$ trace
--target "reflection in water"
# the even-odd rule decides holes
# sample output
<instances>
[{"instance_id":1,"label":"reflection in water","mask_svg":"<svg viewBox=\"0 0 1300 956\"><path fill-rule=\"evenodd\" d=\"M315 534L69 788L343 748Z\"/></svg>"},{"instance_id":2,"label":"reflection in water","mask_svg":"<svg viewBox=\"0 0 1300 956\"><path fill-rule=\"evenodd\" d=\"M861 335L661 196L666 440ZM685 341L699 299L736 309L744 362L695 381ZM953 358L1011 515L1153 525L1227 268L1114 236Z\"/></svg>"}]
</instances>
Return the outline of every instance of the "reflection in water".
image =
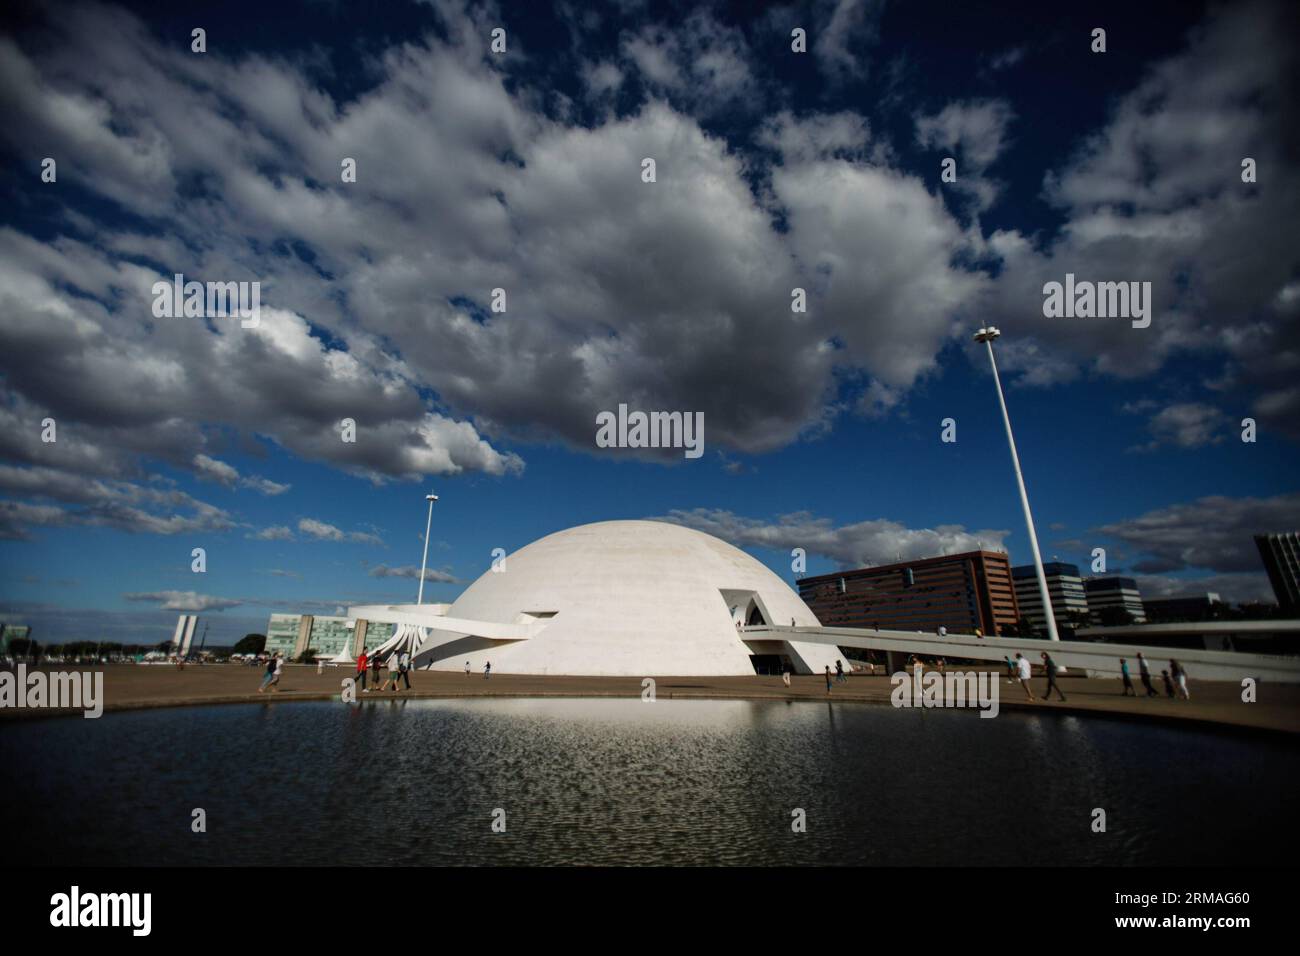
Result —
<instances>
[{"instance_id":1,"label":"reflection in water","mask_svg":"<svg viewBox=\"0 0 1300 956\"><path fill-rule=\"evenodd\" d=\"M494 699L427 701L399 699L348 706L333 702L259 704L117 713L95 721L62 719L0 724L0 786L32 826L11 834L12 863L119 864L1105 864L1290 863L1300 845L1285 815L1300 756L1287 742L1104 720L1005 713L992 721L967 713L814 702L569 699ZM208 833L188 831L194 807L207 810ZM1107 811L1108 833L1090 832L1094 807ZM792 833L790 810L807 811L807 833ZM506 810L507 833L491 833L493 809Z\"/></svg>"}]
</instances>

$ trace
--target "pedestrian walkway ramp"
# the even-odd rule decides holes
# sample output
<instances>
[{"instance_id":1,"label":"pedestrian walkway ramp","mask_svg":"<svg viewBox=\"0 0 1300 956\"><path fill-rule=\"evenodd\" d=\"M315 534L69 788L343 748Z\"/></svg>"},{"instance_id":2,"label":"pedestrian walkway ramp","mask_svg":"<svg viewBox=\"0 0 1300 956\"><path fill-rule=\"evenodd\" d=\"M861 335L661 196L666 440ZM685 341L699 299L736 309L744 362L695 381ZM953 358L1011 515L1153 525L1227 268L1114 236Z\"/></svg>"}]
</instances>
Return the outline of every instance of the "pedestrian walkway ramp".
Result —
<instances>
[{"instance_id":1,"label":"pedestrian walkway ramp","mask_svg":"<svg viewBox=\"0 0 1300 956\"><path fill-rule=\"evenodd\" d=\"M1249 676L1259 682L1300 683L1300 657L1124 644L1001 637L983 638L974 635L921 633L904 631L831 627L803 627L763 625L742 628L745 640L782 640L877 651L906 658L910 654L951 659L971 659L1002 663L1020 653L1038 665L1040 652L1047 651L1057 664L1095 676L1120 677L1120 658L1127 658L1135 681L1138 673L1136 658L1139 651L1148 659L1154 674L1167 667L1170 658L1176 658L1192 679L1238 682Z\"/></svg>"}]
</instances>

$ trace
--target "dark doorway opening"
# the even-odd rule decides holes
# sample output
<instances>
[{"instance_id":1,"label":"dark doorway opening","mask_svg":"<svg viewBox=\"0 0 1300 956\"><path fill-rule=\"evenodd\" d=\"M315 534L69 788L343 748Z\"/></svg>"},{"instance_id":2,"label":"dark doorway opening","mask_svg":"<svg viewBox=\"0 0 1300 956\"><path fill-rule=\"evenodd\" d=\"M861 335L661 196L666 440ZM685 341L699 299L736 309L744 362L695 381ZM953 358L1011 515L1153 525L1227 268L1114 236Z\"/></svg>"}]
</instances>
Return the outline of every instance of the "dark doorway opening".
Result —
<instances>
[{"instance_id":1,"label":"dark doorway opening","mask_svg":"<svg viewBox=\"0 0 1300 956\"><path fill-rule=\"evenodd\" d=\"M785 655L771 654L751 654L750 659L756 674L762 675L779 676L786 663Z\"/></svg>"}]
</instances>

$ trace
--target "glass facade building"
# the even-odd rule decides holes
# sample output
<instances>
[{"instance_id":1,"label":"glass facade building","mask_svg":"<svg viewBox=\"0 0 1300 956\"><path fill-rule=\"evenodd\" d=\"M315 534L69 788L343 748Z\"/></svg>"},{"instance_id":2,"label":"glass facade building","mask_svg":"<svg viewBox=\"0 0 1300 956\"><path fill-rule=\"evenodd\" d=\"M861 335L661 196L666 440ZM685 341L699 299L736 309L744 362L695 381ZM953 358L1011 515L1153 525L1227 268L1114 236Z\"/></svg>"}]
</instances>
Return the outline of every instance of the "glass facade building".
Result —
<instances>
[{"instance_id":1,"label":"glass facade building","mask_svg":"<svg viewBox=\"0 0 1300 956\"><path fill-rule=\"evenodd\" d=\"M292 614L271 614L267 630L267 639L265 647L266 652L271 654L278 653L288 658L292 656L297 640L302 615Z\"/></svg>"},{"instance_id":2,"label":"glass facade building","mask_svg":"<svg viewBox=\"0 0 1300 956\"><path fill-rule=\"evenodd\" d=\"M279 653L290 659L294 658L304 620L308 622L309 636L305 649L311 649L317 657L330 658L337 656L346 649L349 656L355 656L356 648L351 644L357 630L348 626L350 620L345 617L279 613L271 615L268 623L266 649L267 653ZM365 645L370 649L391 638L397 626L391 623L366 622Z\"/></svg>"}]
</instances>

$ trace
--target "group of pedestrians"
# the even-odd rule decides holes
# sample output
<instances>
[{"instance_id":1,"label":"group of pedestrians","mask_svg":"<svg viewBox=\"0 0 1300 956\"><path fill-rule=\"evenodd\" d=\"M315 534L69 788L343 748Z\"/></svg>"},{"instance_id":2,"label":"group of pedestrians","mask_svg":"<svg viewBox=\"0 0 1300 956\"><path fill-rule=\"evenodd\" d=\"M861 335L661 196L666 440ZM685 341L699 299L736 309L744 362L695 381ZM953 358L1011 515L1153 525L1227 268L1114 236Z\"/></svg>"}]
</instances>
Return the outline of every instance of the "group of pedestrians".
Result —
<instances>
[{"instance_id":1,"label":"group of pedestrians","mask_svg":"<svg viewBox=\"0 0 1300 956\"><path fill-rule=\"evenodd\" d=\"M284 658L282 654L276 653L268 659L264 677L257 692L262 693L269 687L275 692L280 692L279 683L283 672Z\"/></svg>"},{"instance_id":2,"label":"group of pedestrians","mask_svg":"<svg viewBox=\"0 0 1300 956\"><path fill-rule=\"evenodd\" d=\"M375 686L373 689L381 692L391 687L394 692L399 691L399 682L403 683L407 690L411 689L409 674L410 670L410 653L404 650L399 652L395 650L389 653L386 659L388 670L388 678L381 683L382 663L378 654L370 655L363 649L357 660L356 681L364 692L370 692L372 688L367 687L367 672L371 674Z\"/></svg>"},{"instance_id":3,"label":"group of pedestrians","mask_svg":"<svg viewBox=\"0 0 1300 956\"><path fill-rule=\"evenodd\" d=\"M1187 685L1187 674L1185 668L1175 659L1170 659L1168 669L1160 671L1167 697L1190 700L1190 694ZM1137 658L1140 679L1145 691L1145 697L1159 697L1159 693L1153 685L1150 667L1143 654L1139 651ZM1132 681L1127 660L1120 658L1121 674L1123 682L1123 696L1138 696Z\"/></svg>"},{"instance_id":4,"label":"group of pedestrians","mask_svg":"<svg viewBox=\"0 0 1300 956\"><path fill-rule=\"evenodd\" d=\"M1047 682L1043 695L1043 700L1050 700L1050 695L1054 689L1062 702L1067 700L1056 680L1063 669L1045 651L1040 653ZM1014 664L1009 659L1007 660L1009 671L1013 669L1016 677L1020 682L1026 693L1029 700L1037 700L1032 691L1030 683L1032 675L1032 666L1029 660L1018 652Z\"/></svg>"},{"instance_id":5,"label":"group of pedestrians","mask_svg":"<svg viewBox=\"0 0 1300 956\"><path fill-rule=\"evenodd\" d=\"M1160 671L1168 698L1190 699L1185 668L1175 659L1171 659L1167 670ZM1030 700L1036 700L1029 683L1032 675L1032 665L1022 654L1016 653L1014 662L1009 658L1005 658L1008 669L1008 677L1018 679ZM1056 679L1063 670L1046 651L1041 656L1047 683L1043 698L1050 699L1051 692L1055 690L1061 701L1067 700ZM1153 685L1150 665L1140 651L1136 656L1139 669L1139 676L1147 697L1158 697L1159 693ZM1120 658L1123 685L1122 696L1138 696L1133 683L1127 659Z\"/></svg>"},{"instance_id":6,"label":"group of pedestrians","mask_svg":"<svg viewBox=\"0 0 1300 956\"><path fill-rule=\"evenodd\" d=\"M842 660L837 659L835 666L834 682L847 682L847 677L844 672ZM829 665L825 665L825 671L826 691L829 696L832 690L832 673ZM786 686L789 686L788 671L782 675Z\"/></svg>"}]
</instances>

